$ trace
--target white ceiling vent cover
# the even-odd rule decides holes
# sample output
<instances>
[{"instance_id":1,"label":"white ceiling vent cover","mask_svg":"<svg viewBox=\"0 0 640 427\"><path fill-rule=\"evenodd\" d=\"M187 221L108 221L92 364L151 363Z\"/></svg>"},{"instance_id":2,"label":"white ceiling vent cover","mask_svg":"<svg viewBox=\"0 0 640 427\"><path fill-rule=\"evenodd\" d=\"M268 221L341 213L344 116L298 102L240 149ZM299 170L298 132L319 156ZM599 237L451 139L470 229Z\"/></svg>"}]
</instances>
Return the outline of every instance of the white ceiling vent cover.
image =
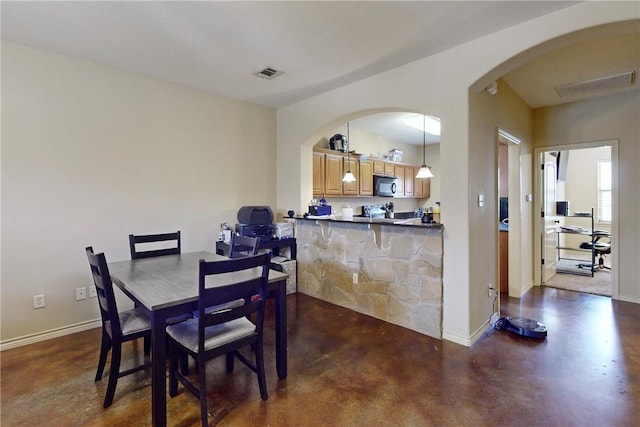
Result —
<instances>
[{"instance_id":1,"label":"white ceiling vent cover","mask_svg":"<svg viewBox=\"0 0 640 427\"><path fill-rule=\"evenodd\" d=\"M582 82L565 85L556 87L555 90L561 98L572 97L590 94L592 93L627 87L632 85L634 81L635 71L627 72L599 78Z\"/></svg>"},{"instance_id":2,"label":"white ceiling vent cover","mask_svg":"<svg viewBox=\"0 0 640 427\"><path fill-rule=\"evenodd\" d=\"M265 79L270 80L284 73L283 71L278 70L271 67L267 67L253 74L256 76Z\"/></svg>"}]
</instances>

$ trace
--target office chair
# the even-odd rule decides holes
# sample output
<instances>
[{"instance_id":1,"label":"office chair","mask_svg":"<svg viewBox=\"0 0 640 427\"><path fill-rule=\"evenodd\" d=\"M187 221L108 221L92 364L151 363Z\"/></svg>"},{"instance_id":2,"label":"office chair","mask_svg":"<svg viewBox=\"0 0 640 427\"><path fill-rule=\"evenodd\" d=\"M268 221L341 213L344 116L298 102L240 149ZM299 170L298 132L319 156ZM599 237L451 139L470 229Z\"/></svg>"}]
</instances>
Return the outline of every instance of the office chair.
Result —
<instances>
[{"instance_id":1,"label":"office chair","mask_svg":"<svg viewBox=\"0 0 640 427\"><path fill-rule=\"evenodd\" d=\"M578 264L578 268L589 268L593 270L606 269L611 269L604 264L604 256L611 253L611 236L609 232L596 230L594 233L594 237L593 241L584 242L579 245L581 249L593 250L594 255L598 256L598 264L583 264L585 263Z\"/></svg>"}]
</instances>

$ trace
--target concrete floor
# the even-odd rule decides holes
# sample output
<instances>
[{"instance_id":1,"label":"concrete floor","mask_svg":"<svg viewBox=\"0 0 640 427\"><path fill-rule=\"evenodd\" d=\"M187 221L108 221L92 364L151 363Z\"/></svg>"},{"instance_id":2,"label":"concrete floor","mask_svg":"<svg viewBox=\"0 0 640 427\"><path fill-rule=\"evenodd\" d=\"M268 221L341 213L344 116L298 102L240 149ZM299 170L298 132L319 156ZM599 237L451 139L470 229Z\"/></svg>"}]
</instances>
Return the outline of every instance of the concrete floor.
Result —
<instances>
[{"instance_id":1,"label":"concrete floor","mask_svg":"<svg viewBox=\"0 0 640 427\"><path fill-rule=\"evenodd\" d=\"M208 363L210 425L247 426L640 426L640 306L598 296L548 288L535 288L521 300L502 297L502 316L521 316L536 319L546 324L550 333L544 342L525 338L503 331L490 330L471 348L441 341L302 295L289 295L289 377L279 382L275 373L273 323L266 324L267 378L270 396L265 403L260 398L255 375L239 363L233 374L225 374L223 359ZM101 408L107 381L93 382L99 349L100 333L97 329L2 352L1 356L1 425L80 426L150 426L150 382L146 371L119 380L113 405L107 409ZM197 400L181 388L178 397L168 399L169 426L199 426L199 406ZM123 364L131 361L134 350L142 354L141 344L124 346Z\"/></svg>"}]
</instances>

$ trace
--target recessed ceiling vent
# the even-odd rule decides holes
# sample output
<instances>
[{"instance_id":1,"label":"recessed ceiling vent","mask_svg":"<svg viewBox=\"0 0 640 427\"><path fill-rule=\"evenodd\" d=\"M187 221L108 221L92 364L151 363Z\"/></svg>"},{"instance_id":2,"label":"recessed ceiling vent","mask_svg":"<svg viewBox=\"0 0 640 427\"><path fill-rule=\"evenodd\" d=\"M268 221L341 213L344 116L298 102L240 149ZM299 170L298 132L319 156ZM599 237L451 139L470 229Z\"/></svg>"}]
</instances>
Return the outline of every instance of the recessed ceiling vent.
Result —
<instances>
[{"instance_id":1,"label":"recessed ceiling vent","mask_svg":"<svg viewBox=\"0 0 640 427\"><path fill-rule=\"evenodd\" d=\"M628 72L622 73L581 82L556 87L555 89L559 96L563 98L580 96L609 90L622 88L630 86L634 83L635 71L630 71Z\"/></svg>"},{"instance_id":2,"label":"recessed ceiling vent","mask_svg":"<svg viewBox=\"0 0 640 427\"><path fill-rule=\"evenodd\" d=\"M271 67L266 67L260 71L253 74L258 77L269 80L273 79L278 76L284 73L283 71L277 70Z\"/></svg>"}]
</instances>

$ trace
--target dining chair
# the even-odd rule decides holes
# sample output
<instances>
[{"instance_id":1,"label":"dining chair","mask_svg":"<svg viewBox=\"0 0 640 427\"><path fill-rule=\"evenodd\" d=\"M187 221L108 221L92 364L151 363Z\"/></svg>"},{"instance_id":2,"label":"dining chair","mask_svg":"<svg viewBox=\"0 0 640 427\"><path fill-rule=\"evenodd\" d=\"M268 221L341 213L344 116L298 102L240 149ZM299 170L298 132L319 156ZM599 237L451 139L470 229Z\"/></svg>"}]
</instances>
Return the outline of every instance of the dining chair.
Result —
<instances>
[{"instance_id":1,"label":"dining chair","mask_svg":"<svg viewBox=\"0 0 640 427\"><path fill-rule=\"evenodd\" d=\"M258 250L259 239L257 238L248 237L232 234L229 246L229 258L237 258L256 255ZM208 313L231 308L244 304L242 299L237 300L224 303L224 304L207 307L206 310ZM199 316L198 312L197 310L192 313L194 318Z\"/></svg>"},{"instance_id":2,"label":"dining chair","mask_svg":"<svg viewBox=\"0 0 640 427\"><path fill-rule=\"evenodd\" d=\"M264 302L266 297L271 252L267 251L263 254L241 258L206 262L200 259L199 270L199 284L198 317L178 324L167 327L169 346L169 393L171 397L177 396L178 382L200 399L202 425L207 426L207 386L205 362L213 358L226 355L226 372L232 372L236 358L257 374L260 393L262 400L268 399L264 366L263 341ZM196 359L199 367L197 384L191 380L178 369L178 359L180 352L186 352ZM243 298L243 305L219 311L208 312L207 308L228 303ZM255 354L255 363L239 351L248 346ZM228 284L228 280L235 276L238 280ZM253 315L254 321L250 321L247 317Z\"/></svg>"},{"instance_id":3,"label":"dining chair","mask_svg":"<svg viewBox=\"0 0 640 427\"><path fill-rule=\"evenodd\" d=\"M94 381L100 381L102 378L108 353L112 351L108 385L103 407L107 408L112 404L118 379L129 374L148 368L152 365L148 360L139 366L120 372L122 343L140 338L150 339L151 334L150 327L150 319L142 309L136 308L119 312L117 307L111 278L104 253L95 254L92 247L87 247L86 251L97 293L97 298L99 305L102 323L102 340L98 366ZM149 349L145 344L145 356L149 356Z\"/></svg>"},{"instance_id":4,"label":"dining chair","mask_svg":"<svg viewBox=\"0 0 640 427\"><path fill-rule=\"evenodd\" d=\"M170 233L143 235L136 235L130 234L129 237L131 259L136 259L159 256L181 254L181 240L180 231L176 232ZM168 247L158 248L154 245L154 249L138 250L136 245L147 244L159 244L174 241L176 242Z\"/></svg>"},{"instance_id":5,"label":"dining chair","mask_svg":"<svg viewBox=\"0 0 640 427\"><path fill-rule=\"evenodd\" d=\"M229 246L229 258L236 258L255 255L257 254L259 242L259 238L252 237L242 236L236 234L232 234Z\"/></svg>"},{"instance_id":6,"label":"dining chair","mask_svg":"<svg viewBox=\"0 0 640 427\"><path fill-rule=\"evenodd\" d=\"M170 255L176 255L181 253L181 236L180 231L172 233L155 234L145 235L138 235L130 234L129 238L131 257L132 260L146 258ZM156 249L138 250L137 247L138 244L149 244L169 241L175 241L175 243L167 248ZM167 324L175 324L190 319L192 316L191 312L174 316L167 319Z\"/></svg>"}]
</instances>

